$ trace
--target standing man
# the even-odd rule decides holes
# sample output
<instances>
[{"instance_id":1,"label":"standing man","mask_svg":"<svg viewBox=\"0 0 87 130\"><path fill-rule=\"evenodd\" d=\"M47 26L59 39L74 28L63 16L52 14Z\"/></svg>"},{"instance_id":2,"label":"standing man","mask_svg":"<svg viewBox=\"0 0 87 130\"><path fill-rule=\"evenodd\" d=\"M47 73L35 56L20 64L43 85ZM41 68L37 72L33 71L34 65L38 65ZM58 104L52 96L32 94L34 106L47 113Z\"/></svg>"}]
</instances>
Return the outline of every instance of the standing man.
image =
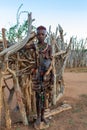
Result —
<instances>
[{"instance_id":1,"label":"standing man","mask_svg":"<svg viewBox=\"0 0 87 130\"><path fill-rule=\"evenodd\" d=\"M36 70L33 80L33 90L35 90L36 94L36 102L37 118L35 124L35 125L39 126L37 125L40 125L41 121L42 123L43 121L46 126L48 123L48 121L44 118L45 104L45 100L47 88L49 91L49 89L51 85L52 77L52 73L51 71L48 77L48 80L45 76L45 75L51 64L52 60L52 50L51 46L46 43L45 41L46 35L47 37L47 32L45 27L43 26L39 26L37 29L37 39L38 41L36 45L37 61Z\"/></svg>"}]
</instances>

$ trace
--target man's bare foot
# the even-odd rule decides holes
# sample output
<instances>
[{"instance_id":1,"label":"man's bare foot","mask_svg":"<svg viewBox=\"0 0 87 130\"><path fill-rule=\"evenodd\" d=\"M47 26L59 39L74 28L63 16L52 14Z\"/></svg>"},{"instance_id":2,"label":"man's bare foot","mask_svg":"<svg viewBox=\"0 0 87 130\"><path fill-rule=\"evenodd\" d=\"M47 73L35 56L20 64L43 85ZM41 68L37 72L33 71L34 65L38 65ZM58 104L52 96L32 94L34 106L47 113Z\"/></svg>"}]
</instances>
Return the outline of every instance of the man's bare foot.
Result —
<instances>
[{"instance_id":1,"label":"man's bare foot","mask_svg":"<svg viewBox=\"0 0 87 130\"><path fill-rule=\"evenodd\" d=\"M39 118L37 118L36 122L34 124L34 128L37 130L41 130L49 127L49 123L47 119L43 118L42 120Z\"/></svg>"},{"instance_id":2,"label":"man's bare foot","mask_svg":"<svg viewBox=\"0 0 87 130\"><path fill-rule=\"evenodd\" d=\"M35 122L34 124L34 128L37 130L41 129L40 128L41 119L38 117Z\"/></svg>"},{"instance_id":3,"label":"man's bare foot","mask_svg":"<svg viewBox=\"0 0 87 130\"><path fill-rule=\"evenodd\" d=\"M49 123L49 121L47 119L43 118L41 121L45 123L47 126Z\"/></svg>"}]
</instances>

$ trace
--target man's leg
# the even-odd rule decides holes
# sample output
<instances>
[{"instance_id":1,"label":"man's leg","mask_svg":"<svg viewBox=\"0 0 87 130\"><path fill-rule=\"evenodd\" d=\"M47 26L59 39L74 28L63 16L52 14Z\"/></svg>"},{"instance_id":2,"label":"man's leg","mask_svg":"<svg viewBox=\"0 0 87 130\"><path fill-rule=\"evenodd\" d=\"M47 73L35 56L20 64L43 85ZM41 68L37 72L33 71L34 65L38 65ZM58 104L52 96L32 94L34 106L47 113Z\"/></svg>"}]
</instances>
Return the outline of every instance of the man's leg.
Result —
<instances>
[{"instance_id":1,"label":"man's leg","mask_svg":"<svg viewBox=\"0 0 87 130\"><path fill-rule=\"evenodd\" d=\"M45 115L45 94L42 96L44 96L44 100L42 101L41 112L41 121L45 123L46 124L48 124L48 120L46 119L44 113Z\"/></svg>"},{"instance_id":2,"label":"man's leg","mask_svg":"<svg viewBox=\"0 0 87 130\"><path fill-rule=\"evenodd\" d=\"M39 125L41 121L40 114L41 113L40 106L40 97L38 92L36 92L36 108L37 114L36 125Z\"/></svg>"}]
</instances>

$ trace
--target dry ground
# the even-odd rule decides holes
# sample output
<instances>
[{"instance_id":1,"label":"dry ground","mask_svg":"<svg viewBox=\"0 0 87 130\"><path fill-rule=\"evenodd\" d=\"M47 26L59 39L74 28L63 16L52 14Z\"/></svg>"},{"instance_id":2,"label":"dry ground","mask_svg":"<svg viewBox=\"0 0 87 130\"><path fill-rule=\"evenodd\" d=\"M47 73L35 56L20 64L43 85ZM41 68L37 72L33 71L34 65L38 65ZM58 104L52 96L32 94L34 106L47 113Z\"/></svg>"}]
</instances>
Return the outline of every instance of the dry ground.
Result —
<instances>
[{"instance_id":1,"label":"dry ground","mask_svg":"<svg viewBox=\"0 0 87 130\"><path fill-rule=\"evenodd\" d=\"M68 110L58 114L58 115L53 116L51 120L50 121L50 127L45 130L87 130L87 68L81 71L81 69L77 69L71 70L71 69L67 71L67 69L64 74L65 88L65 92L63 97L60 102L60 103L62 102L66 102L72 106L72 109ZM31 122L30 125L25 127L25 126L22 125L22 123L18 124L14 124L12 128L10 129L13 130L34 130L33 125ZM15 116L11 118L15 119L18 118L16 114L15 115ZM3 130L7 130L8 129L2 128L1 129Z\"/></svg>"}]
</instances>

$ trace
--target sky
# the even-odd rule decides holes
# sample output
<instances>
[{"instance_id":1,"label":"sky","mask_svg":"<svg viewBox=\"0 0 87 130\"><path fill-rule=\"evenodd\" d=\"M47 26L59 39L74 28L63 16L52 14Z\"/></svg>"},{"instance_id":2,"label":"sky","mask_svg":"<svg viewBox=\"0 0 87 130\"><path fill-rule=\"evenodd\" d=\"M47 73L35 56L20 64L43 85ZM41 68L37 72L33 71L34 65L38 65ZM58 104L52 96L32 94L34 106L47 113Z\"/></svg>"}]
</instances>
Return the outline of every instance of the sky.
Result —
<instances>
[{"instance_id":1,"label":"sky","mask_svg":"<svg viewBox=\"0 0 87 130\"><path fill-rule=\"evenodd\" d=\"M87 36L87 0L1 0L0 3L0 30L1 32L1 28L5 27L7 29L12 26L16 24L16 17L17 11L21 4L23 4L20 10L21 11L28 11L29 13L32 12L32 16L35 20L33 23L34 26L44 25L47 29L48 31L50 24L53 32L55 32L56 28L57 26L58 28L58 24L60 24L64 31L64 32L68 38L72 36L76 36L81 39L82 38L86 38ZM27 19L27 14L22 14L20 17L20 21L25 21L23 20Z\"/></svg>"}]
</instances>

